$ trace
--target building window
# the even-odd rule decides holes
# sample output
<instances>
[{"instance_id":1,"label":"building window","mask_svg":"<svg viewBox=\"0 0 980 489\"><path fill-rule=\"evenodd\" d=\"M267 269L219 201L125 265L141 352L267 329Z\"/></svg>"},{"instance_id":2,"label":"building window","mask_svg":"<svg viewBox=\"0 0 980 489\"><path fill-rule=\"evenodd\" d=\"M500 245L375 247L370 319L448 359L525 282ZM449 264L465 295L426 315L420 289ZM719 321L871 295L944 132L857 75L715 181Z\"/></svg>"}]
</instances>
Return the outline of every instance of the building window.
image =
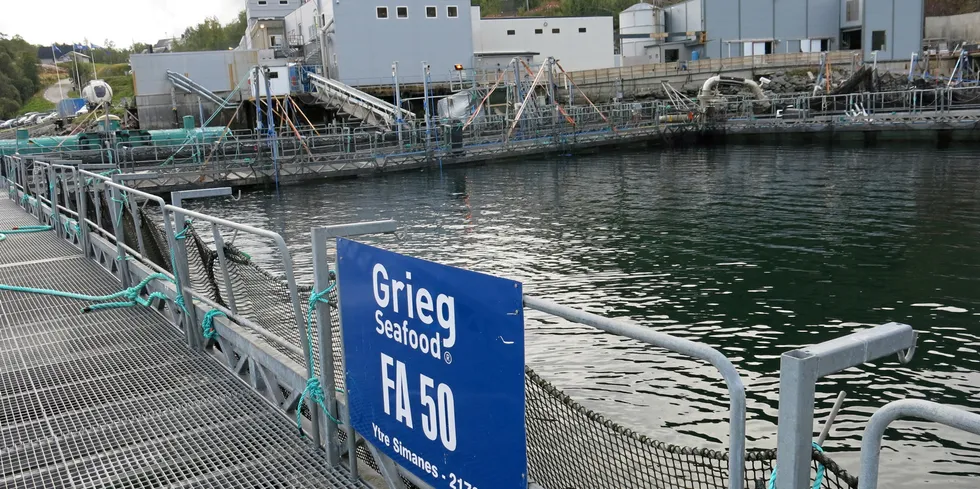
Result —
<instances>
[{"instance_id":1,"label":"building window","mask_svg":"<svg viewBox=\"0 0 980 489\"><path fill-rule=\"evenodd\" d=\"M558 28L553 28L552 31L553 34L558 34L560 33L560 29Z\"/></svg>"},{"instance_id":2,"label":"building window","mask_svg":"<svg viewBox=\"0 0 980 489\"><path fill-rule=\"evenodd\" d=\"M376 11L378 20L379 19L384 19L388 18L388 11L387 7L377 7Z\"/></svg>"},{"instance_id":3,"label":"building window","mask_svg":"<svg viewBox=\"0 0 980 489\"><path fill-rule=\"evenodd\" d=\"M849 23L852 22L856 22L860 21L860 7L859 0L846 0L845 9L845 21Z\"/></svg>"},{"instance_id":4,"label":"building window","mask_svg":"<svg viewBox=\"0 0 980 489\"><path fill-rule=\"evenodd\" d=\"M543 29L535 29L534 32L536 34L543 34Z\"/></svg>"},{"instance_id":5,"label":"building window","mask_svg":"<svg viewBox=\"0 0 980 489\"><path fill-rule=\"evenodd\" d=\"M886 50L886 31L872 31L872 38L871 47L872 51L879 51Z\"/></svg>"},{"instance_id":6,"label":"building window","mask_svg":"<svg viewBox=\"0 0 980 489\"><path fill-rule=\"evenodd\" d=\"M447 9L447 17L452 18L457 18L458 16L458 7L456 6L448 6Z\"/></svg>"},{"instance_id":7,"label":"building window","mask_svg":"<svg viewBox=\"0 0 980 489\"><path fill-rule=\"evenodd\" d=\"M516 31L514 30L507 30L507 35L515 35L516 33Z\"/></svg>"},{"instance_id":8,"label":"building window","mask_svg":"<svg viewBox=\"0 0 980 489\"><path fill-rule=\"evenodd\" d=\"M397 18L404 19L408 18L408 7L404 6L398 6L400 7L396 7L396 14Z\"/></svg>"},{"instance_id":9,"label":"building window","mask_svg":"<svg viewBox=\"0 0 980 489\"><path fill-rule=\"evenodd\" d=\"M437 16L437 7L433 6L428 6L425 8L426 12L426 17L429 18L436 18Z\"/></svg>"},{"instance_id":10,"label":"building window","mask_svg":"<svg viewBox=\"0 0 980 489\"><path fill-rule=\"evenodd\" d=\"M279 0L279 4L282 5L288 5L288 0Z\"/></svg>"},{"instance_id":11,"label":"building window","mask_svg":"<svg viewBox=\"0 0 980 489\"><path fill-rule=\"evenodd\" d=\"M664 62L675 62L679 60L679 49L664 49Z\"/></svg>"},{"instance_id":12,"label":"building window","mask_svg":"<svg viewBox=\"0 0 980 489\"><path fill-rule=\"evenodd\" d=\"M580 27L578 30L579 33L585 33L587 32L587 28L583 27Z\"/></svg>"}]
</instances>

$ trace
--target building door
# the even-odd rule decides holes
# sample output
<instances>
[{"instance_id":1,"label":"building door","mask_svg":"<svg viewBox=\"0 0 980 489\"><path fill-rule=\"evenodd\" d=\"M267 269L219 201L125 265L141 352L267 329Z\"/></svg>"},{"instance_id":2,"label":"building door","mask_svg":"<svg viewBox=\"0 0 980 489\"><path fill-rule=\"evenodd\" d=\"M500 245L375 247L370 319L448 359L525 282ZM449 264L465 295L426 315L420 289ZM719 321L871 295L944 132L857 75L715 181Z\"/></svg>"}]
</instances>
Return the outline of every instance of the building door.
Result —
<instances>
[{"instance_id":1,"label":"building door","mask_svg":"<svg viewBox=\"0 0 980 489\"><path fill-rule=\"evenodd\" d=\"M840 50L862 50L862 29L853 29L851 30L845 30L841 32Z\"/></svg>"}]
</instances>

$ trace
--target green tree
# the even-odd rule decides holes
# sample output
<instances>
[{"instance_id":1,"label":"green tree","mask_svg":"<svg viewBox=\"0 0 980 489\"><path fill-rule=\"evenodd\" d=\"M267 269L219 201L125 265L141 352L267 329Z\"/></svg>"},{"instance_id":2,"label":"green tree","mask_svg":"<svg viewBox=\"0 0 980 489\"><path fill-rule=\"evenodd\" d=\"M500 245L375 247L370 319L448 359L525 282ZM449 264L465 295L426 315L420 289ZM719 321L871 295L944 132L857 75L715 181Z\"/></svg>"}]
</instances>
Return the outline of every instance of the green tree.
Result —
<instances>
[{"instance_id":1,"label":"green tree","mask_svg":"<svg viewBox=\"0 0 980 489\"><path fill-rule=\"evenodd\" d=\"M179 40L175 44L175 51L191 51L224 50L238 46L241 38L245 32L247 21L243 10L234 21L223 26L216 17L208 17L200 24L187 28Z\"/></svg>"},{"instance_id":2,"label":"green tree","mask_svg":"<svg viewBox=\"0 0 980 489\"><path fill-rule=\"evenodd\" d=\"M38 70L37 48L31 45L18 36L10 38L0 33L0 120L12 117L26 100L32 97L40 85Z\"/></svg>"}]
</instances>

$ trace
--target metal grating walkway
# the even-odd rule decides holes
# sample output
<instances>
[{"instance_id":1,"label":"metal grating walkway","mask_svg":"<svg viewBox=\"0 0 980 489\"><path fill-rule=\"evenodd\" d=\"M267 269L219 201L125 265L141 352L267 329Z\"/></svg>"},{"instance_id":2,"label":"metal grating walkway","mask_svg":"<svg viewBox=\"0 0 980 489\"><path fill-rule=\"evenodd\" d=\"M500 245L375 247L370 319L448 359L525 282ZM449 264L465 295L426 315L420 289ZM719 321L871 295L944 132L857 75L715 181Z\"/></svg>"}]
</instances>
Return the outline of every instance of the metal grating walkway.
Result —
<instances>
[{"instance_id":1,"label":"metal grating walkway","mask_svg":"<svg viewBox=\"0 0 980 489\"><path fill-rule=\"evenodd\" d=\"M322 454L297 435L296 428L215 361L186 347L181 336L163 317L148 309L121 309L82 315L79 301L0 291L0 488L187 487L355 487L343 472L328 467ZM0 245L0 283L99 294L115 292L120 286L112 276L51 233L8 236ZM37 222L9 200L0 199L0 230Z\"/></svg>"}]
</instances>

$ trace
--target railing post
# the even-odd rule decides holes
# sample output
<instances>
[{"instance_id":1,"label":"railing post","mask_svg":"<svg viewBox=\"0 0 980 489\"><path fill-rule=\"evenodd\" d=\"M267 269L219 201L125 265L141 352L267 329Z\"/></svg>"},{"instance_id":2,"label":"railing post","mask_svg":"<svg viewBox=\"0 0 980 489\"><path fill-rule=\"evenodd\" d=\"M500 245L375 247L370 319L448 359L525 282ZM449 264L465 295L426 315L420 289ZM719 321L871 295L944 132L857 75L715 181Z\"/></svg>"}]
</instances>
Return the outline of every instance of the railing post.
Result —
<instances>
[{"instance_id":1,"label":"railing post","mask_svg":"<svg viewBox=\"0 0 980 489\"><path fill-rule=\"evenodd\" d=\"M87 186L84 176L76 169L75 174L75 179L76 197L78 200L78 211L79 237L82 248L83 257L89 258L89 243L90 237L87 222L87 199L88 195Z\"/></svg>"},{"instance_id":2,"label":"railing post","mask_svg":"<svg viewBox=\"0 0 980 489\"><path fill-rule=\"evenodd\" d=\"M178 211L174 212L173 223L165 212L165 228L168 235L167 240L173 246L172 265L185 308L179 312L187 343L193 350L203 351L203 342L201 337L197 332L196 310L193 303L192 286L189 275L189 268L186 239L177 239L177 234L183 230L185 225L185 216Z\"/></svg>"},{"instance_id":3,"label":"railing post","mask_svg":"<svg viewBox=\"0 0 980 489\"><path fill-rule=\"evenodd\" d=\"M332 319L330 313L331 308L330 304L318 301L316 305L316 321L319 351L320 373L319 379L325 396L325 408L329 415L336 419L340 418L337 408L335 374L333 354ZM330 269L330 262L327 256L326 244L327 238L323 228L312 229L313 247L314 293L325 290L331 284ZM337 424L324 419L326 436L324 445L328 463L332 466L338 466L340 462L340 447L335 444L338 439ZM319 440L319 432L316 432L314 440ZM321 418L322 414L317 411L316 416ZM352 461L356 459L356 455L351 458Z\"/></svg>"},{"instance_id":4,"label":"railing post","mask_svg":"<svg viewBox=\"0 0 980 489\"><path fill-rule=\"evenodd\" d=\"M915 346L916 334L910 325L890 323L818 344L784 353L781 358L777 444L778 460L777 488L801 488L810 487L811 446L813 434L815 383L821 377L898 352L903 363L909 361ZM902 350L908 350L907 354L901 355Z\"/></svg>"},{"instance_id":5,"label":"railing post","mask_svg":"<svg viewBox=\"0 0 980 489\"><path fill-rule=\"evenodd\" d=\"M124 247L125 239L125 234L123 226L125 206L121 191L115 186L110 186L110 190L111 198L109 207L110 211L110 215L113 220L113 226L117 255L115 259L117 262L117 270L119 274L119 278L123 288L127 288L131 286L127 256L127 253ZM118 183L117 179L117 175L113 175L113 183Z\"/></svg>"},{"instance_id":6,"label":"railing post","mask_svg":"<svg viewBox=\"0 0 980 489\"><path fill-rule=\"evenodd\" d=\"M319 379L325 398L325 404L328 414L335 419L342 419L347 425L349 459L353 467L356 463L356 449L353 443L354 435L349 423L349 413L339 413L336 397L336 387L333 357L333 347L331 305L323 302L316 302L316 311L320 369ZM393 221L380 221L353 224L312 228L314 279L314 293L325 290L331 284L330 269L330 261L327 255L327 240L339 237L386 233L394 233L397 229L397 223ZM339 441L337 425L329 420L324 420L326 435L325 445L328 461L333 467L340 463L340 445L334 443ZM319 431L317 431L315 440L319 439ZM322 416L317 412L315 418Z\"/></svg>"},{"instance_id":7,"label":"railing post","mask_svg":"<svg viewBox=\"0 0 980 489\"><path fill-rule=\"evenodd\" d=\"M225 293L228 306L233 315L237 315L238 313L236 301L228 270L227 258L224 249L224 242L217 224L212 223L212 232L216 251L221 269L223 280L225 284Z\"/></svg>"},{"instance_id":8,"label":"railing post","mask_svg":"<svg viewBox=\"0 0 980 489\"><path fill-rule=\"evenodd\" d=\"M47 162L47 174L49 197L49 203L51 208L50 223L58 237L65 238L64 228L61 225L61 216L58 208L58 204L56 182L55 171L51 164Z\"/></svg>"}]
</instances>

